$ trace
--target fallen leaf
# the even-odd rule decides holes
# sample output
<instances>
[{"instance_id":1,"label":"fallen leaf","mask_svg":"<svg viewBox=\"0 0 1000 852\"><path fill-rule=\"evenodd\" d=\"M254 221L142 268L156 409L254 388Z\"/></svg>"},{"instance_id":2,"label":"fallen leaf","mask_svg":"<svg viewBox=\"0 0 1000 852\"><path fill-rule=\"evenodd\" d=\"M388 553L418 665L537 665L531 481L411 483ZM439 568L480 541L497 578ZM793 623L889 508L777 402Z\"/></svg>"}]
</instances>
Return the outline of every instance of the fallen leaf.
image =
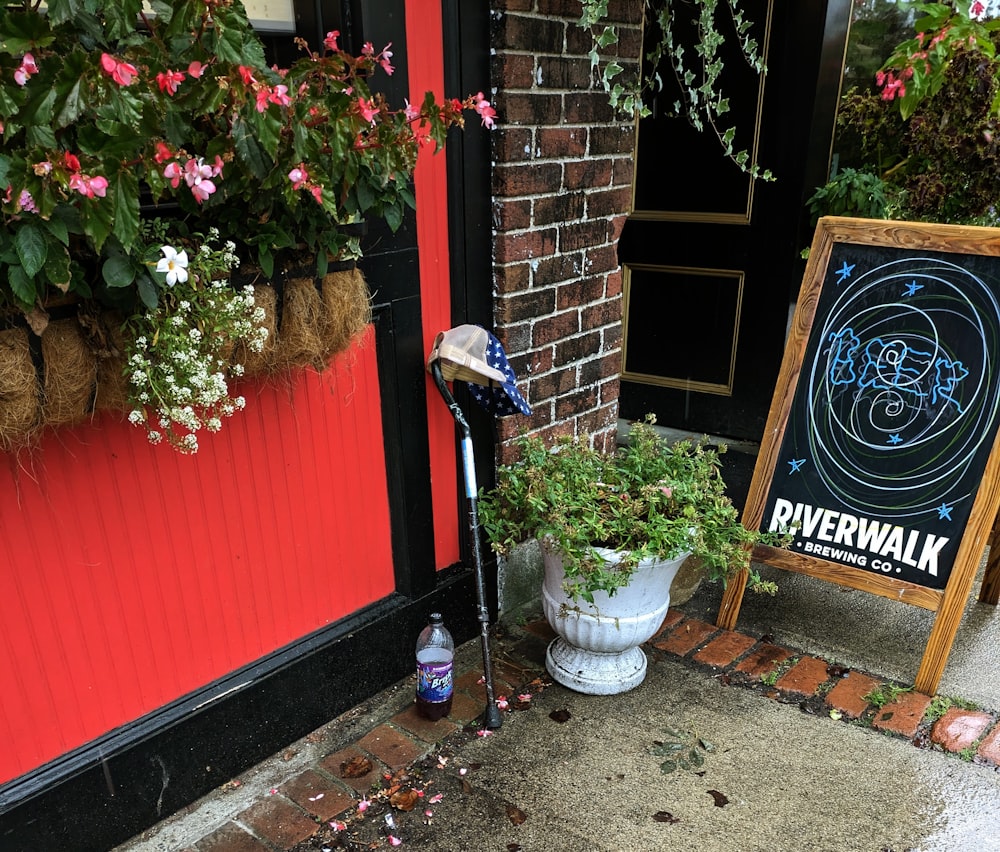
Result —
<instances>
[{"instance_id":1,"label":"fallen leaf","mask_svg":"<svg viewBox=\"0 0 1000 852\"><path fill-rule=\"evenodd\" d=\"M840 720L843 716L842 712L836 709L830 709L829 714L830 718L834 720Z\"/></svg>"},{"instance_id":2,"label":"fallen leaf","mask_svg":"<svg viewBox=\"0 0 1000 852\"><path fill-rule=\"evenodd\" d=\"M553 711L548 715L552 720L562 724L566 722L572 717L568 710L562 709Z\"/></svg>"},{"instance_id":3,"label":"fallen leaf","mask_svg":"<svg viewBox=\"0 0 1000 852\"><path fill-rule=\"evenodd\" d=\"M524 823L527 818L527 814L525 812L513 805L507 805L506 812L507 810L507 816L514 825L520 825Z\"/></svg>"},{"instance_id":4,"label":"fallen leaf","mask_svg":"<svg viewBox=\"0 0 1000 852\"><path fill-rule=\"evenodd\" d=\"M713 797L715 806L720 808L729 803L728 797L716 790L708 790L707 792Z\"/></svg>"},{"instance_id":5,"label":"fallen leaf","mask_svg":"<svg viewBox=\"0 0 1000 852\"><path fill-rule=\"evenodd\" d=\"M462 777L461 784L462 792L466 794L472 794L472 786L468 780Z\"/></svg>"},{"instance_id":6,"label":"fallen leaf","mask_svg":"<svg viewBox=\"0 0 1000 852\"><path fill-rule=\"evenodd\" d=\"M522 847L516 843L511 843L506 846L507 852L521 852Z\"/></svg>"},{"instance_id":7,"label":"fallen leaf","mask_svg":"<svg viewBox=\"0 0 1000 852\"><path fill-rule=\"evenodd\" d=\"M673 816L670 812L660 811L653 814L653 820L658 822L670 824L678 823L680 819Z\"/></svg>"},{"instance_id":8,"label":"fallen leaf","mask_svg":"<svg viewBox=\"0 0 1000 852\"><path fill-rule=\"evenodd\" d=\"M413 810L419 801L420 797L417 792L411 788L400 790L390 796L389 801L390 805L398 810L406 812Z\"/></svg>"},{"instance_id":9,"label":"fallen leaf","mask_svg":"<svg viewBox=\"0 0 1000 852\"><path fill-rule=\"evenodd\" d=\"M373 771L373 765L371 760L361 755L358 755L340 764L340 772L342 778L359 778Z\"/></svg>"}]
</instances>

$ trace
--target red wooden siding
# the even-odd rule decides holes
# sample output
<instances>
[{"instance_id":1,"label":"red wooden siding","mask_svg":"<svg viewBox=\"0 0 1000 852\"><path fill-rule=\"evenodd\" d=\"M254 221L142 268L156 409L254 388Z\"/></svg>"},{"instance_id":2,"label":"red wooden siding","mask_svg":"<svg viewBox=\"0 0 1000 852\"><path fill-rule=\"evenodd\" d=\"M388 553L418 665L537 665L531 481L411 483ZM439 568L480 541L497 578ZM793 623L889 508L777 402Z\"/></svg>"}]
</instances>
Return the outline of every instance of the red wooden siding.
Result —
<instances>
[{"instance_id":1,"label":"red wooden siding","mask_svg":"<svg viewBox=\"0 0 1000 852\"><path fill-rule=\"evenodd\" d=\"M185 458L166 446L149 446L142 431L112 418L48 435L39 451L0 473L0 737L0 782L6 781L176 699L394 591L394 579L374 334L370 328L367 339L322 375L303 370L287 383L245 388L249 407L226 422L222 433L204 438L198 455Z\"/></svg>"},{"instance_id":2,"label":"red wooden siding","mask_svg":"<svg viewBox=\"0 0 1000 852\"><path fill-rule=\"evenodd\" d=\"M446 160L443 151L433 156L428 150L420 158L414 176L418 204L416 213L421 285L421 305L425 355L429 353L436 334L451 327L448 233ZM432 506L434 521L435 562L440 569L459 561L459 516L456 499L457 470L455 424L429 375L425 382L428 404L428 428L433 489ZM444 52L440 4L417 0L407 0L406 11L408 53L407 60L412 104L422 103L425 91L434 91L440 99L444 91Z\"/></svg>"}]
</instances>

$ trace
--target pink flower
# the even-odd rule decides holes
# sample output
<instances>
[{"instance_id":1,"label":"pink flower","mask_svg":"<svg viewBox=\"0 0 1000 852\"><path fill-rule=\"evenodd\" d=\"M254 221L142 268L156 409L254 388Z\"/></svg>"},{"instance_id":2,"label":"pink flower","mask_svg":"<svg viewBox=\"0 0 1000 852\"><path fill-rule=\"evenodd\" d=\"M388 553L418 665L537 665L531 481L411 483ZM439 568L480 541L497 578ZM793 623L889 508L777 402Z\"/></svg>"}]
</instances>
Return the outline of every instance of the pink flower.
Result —
<instances>
[{"instance_id":1,"label":"pink flower","mask_svg":"<svg viewBox=\"0 0 1000 852\"><path fill-rule=\"evenodd\" d=\"M44 176L50 174L53 168L52 162L47 161L41 161L33 166L34 173L39 176Z\"/></svg>"},{"instance_id":2,"label":"pink flower","mask_svg":"<svg viewBox=\"0 0 1000 852\"><path fill-rule=\"evenodd\" d=\"M394 69L390 62L393 53L387 48L391 47L391 42L389 42L378 57L378 62L386 73L387 75L392 76Z\"/></svg>"},{"instance_id":3,"label":"pink flower","mask_svg":"<svg viewBox=\"0 0 1000 852\"><path fill-rule=\"evenodd\" d=\"M374 56L374 48L373 43L369 41L370 42L365 42L362 48L362 54L365 56Z\"/></svg>"},{"instance_id":4,"label":"pink flower","mask_svg":"<svg viewBox=\"0 0 1000 852\"><path fill-rule=\"evenodd\" d=\"M184 166L184 179L196 200L199 204L207 200L209 196L215 192L217 188L210 178L219 174L210 166L205 164L202 158L190 158Z\"/></svg>"},{"instance_id":5,"label":"pink flower","mask_svg":"<svg viewBox=\"0 0 1000 852\"><path fill-rule=\"evenodd\" d=\"M160 164L172 158L173 154L169 146L161 141L156 143L155 149L154 159L156 163Z\"/></svg>"},{"instance_id":6,"label":"pink flower","mask_svg":"<svg viewBox=\"0 0 1000 852\"><path fill-rule=\"evenodd\" d=\"M299 190L305 183L308 179L308 173L305 168L304 164L302 164L292 169L288 174L288 179L292 182L294 190Z\"/></svg>"},{"instance_id":7,"label":"pink flower","mask_svg":"<svg viewBox=\"0 0 1000 852\"><path fill-rule=\"evenodd\" d=\"M338 37L340 36L340 32L336 30L328 32L323 42L325 49L332 51L338 51L339 49L337 42Z\"/></svg>"},{"instance_id":8,"label":"pink flower","mask_svg":"<svg viewBox=\"0 0 1000 852\"><path fill-rule=\"evenodd\" d=\"M74 173L70 178L68 186L89 198L100 197L105 197L108 184L107 179L101 176L92 177L78 173Z\"/></svg>"},{"instance_id":9,"label":"pink flower","mask_svg":"<svg viewBox=\"0 0 1000 852\"><path fill-rule=\"evenodd\" d=\"M179 185L183 174L180 166L178 162L175 161L168 164L163 171L164 178L170 181L171 187L176 189Z\"/></svg>"},{"instance_id":10,"label":"pink flower","mask_svg":"<svg viewBox=\"0 0 1000 852\"><path fill-rule=\"evenodd\" d=\"M67 151L64 155L64 163L67 169L72 172L79 172L81 167L79 160L75 155Z\"/></svg>"},{"instance_id":11,"label":"pink flower","mask_svg":"<svg viewBox=\"0 0 1000 852\"><path fill-rule=\"evenodd\" d=\"M25 85L29 77L38 72L37 66L31 53L25 53L22 59L21 65L15 70L14 75L15 82L21 86Z\"/></svg>"},{"instance_id":12,"label":"pink flower","mask_svg":"<svg viewBox=\"0 0 1000 852\"><path fill-rule=\"evenodd\" d=\"M670 498L672 495L672 488L668 486L660 486L659 490L665 497Z\"/></svg>"},{"instance_id":13,"label":"pink flower","mask_svg":"<svg viewBox=\"0 0 1000 852\"><path fill-rule=\"evenodd\" d=\"M18 208L26 212L37 212L34 200L29 191L25 189L21 191L18 201Z\"/></svg>"},{"instance_id":14,"label":"pink flower","mask_svg":"<svg viewBox=\"0 0 1000 852\"><path fill-rule=\"evenodd\" d=\"M404 114L407 120L411 122L414 121L420 117L420 113L419 109L411 104L408 100L404 100Z\"/></svg>"},{"instance_id":15,"label":"pink flower","mask_svg":"<svg viewBox=\"0 0 1000 852\"><path fill-rule=\"evenodd\" d=\"M255 93L256 107L257 112L264 112L267 108L269 97L269 93L266 87L262 87L257 89Z\"/></svg>"},{"instance_id":16,"label":"pink flower","mask_svg":"<svg viewBox=\"0 0 1000 852\"><path fill-rule=\"evenodd\" d=\"M270 92L268 99L271 103L279 104L279 106L287 106L291 104L291 100L287 93L288 91L287 86L280 84L274 87Z\"/></svg>"},{"instance_id":17,"label":"pink flower","mask_svg":"<svg viewBox=\"0 0 1000 852\"><path fill-rule=\"evenodd\" d=\"M976 20L982 20L986 15L986 5L980 0L974 0L970 7L969 13L970 17Z\"/></svg>"},{"instance_id":18,"label":"pink flower","mask_svg":"<svg viewBox=\"0 0 1000 852\"><path fill-rule=\"evenodd\" d=\"M496 112L491 106L489 101L485 100L483 93L479 92L474 97L474 107L476 111L480 116L482 121L482 125L493 129Z\"/></svg>"},{"instance_id":19,"label":"pink flower","mask_svg":"<svg viewBox=\"0 0 1000 852\"><path fill-rule=\"evenodd\" d=\"M189 65L187 71L188 75L195 79L200 78L206 68L198 61L192 61Z\"/></svg>"},{"instance_id":20,"label":"pink flower","mask_svg":"<svg viewBox=\"0 0 1000 852\"><path fill-rule=\"evenodd\" d=\"M318 205L322 206L322 187L318 185L312 185L309 189L310 193Z\"/></svg>"},{"instance_id":21,"label":"pink flower","mask_svg":"<svg viewBox=\"0 0 1000 852\"><path fill-rule=\"evenodd\" d=\"M378 108L374 106L374 104L364 98L358 98L358 106L363 118L372 124L375 124L375 118L379 113Z\"/></svg>"},{"instance_id":22,"label":"pink flower","mask_svg":"<svg viewBox=\"0 0 1000 852\"><path fill-rule=\"evenodd\" d=\"M506 696L500 695L496 700L496 704L499 710L504 710L508 709L509 705L508 701Z\"/></svg>"},{"instance_id":23,"label":"pink flower","mask_svg":"<svg viewBox=\"0 0 1000 852\"><path fill-rule=\"evenodd\" d=\"M172 96L176 93L180 84L185 78L184 73L169 70L165 72L161 72L156 75L156 80L160 90Z\"/></svg>"},{"instance_id":24,"label":"pink flower","mask_svg":"<svg viewBox=\"0 0 1000 852\"><path fill-rule=\"evenodd\" d=\"M103 70L119 85L125 87L130 85L138 75L136 67L129 63L120 61L106 53L102 53L101 58L101 65Z\"/></svg>"},{"instance_id":25,"label":"pink flower","mask_svg":"<svg viewBox=\"0 0 1000 852\"><path fill-rule=\"evenodd\" d=\"M241 65L239 68L240 75L244 84L249 86L257 82L252 73L252 69L246 66Z\"/></svg>"}]
</instances>

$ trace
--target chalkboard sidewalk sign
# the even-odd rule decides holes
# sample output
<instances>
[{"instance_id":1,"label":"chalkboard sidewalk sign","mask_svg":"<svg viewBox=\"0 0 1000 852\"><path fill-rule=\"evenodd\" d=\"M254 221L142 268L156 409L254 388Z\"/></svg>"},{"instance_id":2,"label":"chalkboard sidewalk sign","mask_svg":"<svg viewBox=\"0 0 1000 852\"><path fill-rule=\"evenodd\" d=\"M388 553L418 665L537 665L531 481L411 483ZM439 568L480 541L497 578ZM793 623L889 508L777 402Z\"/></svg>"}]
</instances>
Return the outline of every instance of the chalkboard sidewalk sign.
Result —
<instances>
[{"instance_id":1,"label":"chalkboard sidewalk sign","mask_svg":"<svg viewBox=\"0 0 1000 852\"><path fill-rule=\"evenodd\" d=\"M790 532L788 547L756 547L755 560L938 612L914 683L919 692L935 693L985 548L992 545L979 600L996 605L1000 596L1000 527L995 524L1000 503L1000 229L827 217L817 226L743 516L747 528ZM739 578L727 586L717 620L719 627L734 629L746 581Z\"/></svg>"}]
</instances>

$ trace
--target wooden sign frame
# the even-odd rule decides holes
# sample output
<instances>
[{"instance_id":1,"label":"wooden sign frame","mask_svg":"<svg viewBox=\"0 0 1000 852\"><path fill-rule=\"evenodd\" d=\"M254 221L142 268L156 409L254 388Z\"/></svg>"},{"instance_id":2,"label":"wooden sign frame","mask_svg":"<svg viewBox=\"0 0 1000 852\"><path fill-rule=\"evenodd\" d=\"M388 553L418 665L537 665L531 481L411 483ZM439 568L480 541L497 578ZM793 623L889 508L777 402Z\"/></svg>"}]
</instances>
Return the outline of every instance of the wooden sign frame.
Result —
<instances>
[{"instance_id":1,"label":"wooden sign frame","mask_svg":"<svg viewBox=\"0 0 1000 852\"><path fill-rule=\"evenodd\" d=\"M886 272L882 286L888 287L890 267L898 263L924 262L926 256L949 266L954 263L961 278L963 258L1000 258L1000 229L831 217L820 219L813 241L743 516L743 524L749 529L764 529L773 522L764 518L770 499L773 519L782 514L775 510L784 478L797 470L796 464L808 464L809 452L792 454L805 456L801 460L781 457L795 402L803 405L800 389L805 388L815 395L815 382L804 371L804 360L812 354L814 376L821 365L833 378L839 355L828 341L824 345L814 337L827 330L813 328L828 318L816 315L824 288L837 288L848 295L829 296L824 301L828 314L834 297L839 305L849 299L851 286L859 287L870 270L858 268L853 284L854 266L847 262L851 258L862 268L869 255L879 263L868 264ZM876 568L855 553L854 559L865 567L844 563L845 548L820 547L816 542L799 539L798 530L805 525L801 513L813 512L814 518L822 511L804 503L795 504L797 536L787 548L757 546L753 554L755 561L900 601L937 612L915 683L916 690L931 695L937 688L985 548L990 544L990 555L979 600L996 606L1000 597L1000 524L996 524L1000 497L1000 431L989 442L987 430L981 430L979 454L962 475L977 478L979 484L966 494L964 511L969 513L963 529L954 533L957 546L950 544L954 556L943 588L933 588L893 576L895 569ZM745 573L727 585L717 619L718 627L734 629L746 584ZM939 408L951 405L952 411L942 416L956 418L963 407L947 396L950 386L938 375L935 385L933 360L926 358L921 370L932 386L929 393L925 382L920 399L935 398ZM967 273L986 294L987 304L995 298L1000 305L1000 259L994 264L990 261L968 261L989 268L989 280ZM969 310L995 338L1000 338L1000 309L983 319L973 306ZM830 518L843 515L853 519L844 522L848 530L860 520L848 501L827 513ZM942 295L931 295L939 288L934 277L927 279L929 290L917 298L937 299L935 310L941 310ZM908 290L902 278L892 280L893 289L897 282L911 298L921 289L917 284L918 273ZM858 312L858 323L872 322L867 314L882 307L869 305ZM851 388L887 389L876 381L859 381ZM912 306L901 297L899 311L919 313L917 300ZM825 437L808 443L825 454L830 437ZM829 467L836 477L846 468L841 459ZM797 436L804 430L800 423L788 446L800 449ZM860 379L854 359L846 368L852 379ZM833 253L843 260L841 268L828 269ZM850 340L856 348L850 350L852 359L860 355L859 337ZM932 346L914 347L909 352L925 356ZM875 488L896 479L872 479ZM826 540L831 540L834 520L828 521ZM898 432L888 440L903 443L906 439ZM787 517L792 500L785 500L781 508ZM840 538L855 544L854 538L846 532ZM942 362L963 369L962 361ZM943 500L940 511L950 511L950 505ZM811 420L805 431L811 437L813 424ZM876 525L877 520L860 519L864 523ZM991 416L990 429L996 430L995 419ZM895 354L901 364L908 356ZM808 473L818 482L823 475ZM1000 374L1000 365L989 364ZM907 555L914 546L911 537ZM989 353L1000 359L1000 351ZM871 452L887 449L879 446ZM919 454L919 447L909 452ZM879 560L880 565L893 564ZM861 483L859 490L870 483Z\"/></svg>"}]
</instances>

